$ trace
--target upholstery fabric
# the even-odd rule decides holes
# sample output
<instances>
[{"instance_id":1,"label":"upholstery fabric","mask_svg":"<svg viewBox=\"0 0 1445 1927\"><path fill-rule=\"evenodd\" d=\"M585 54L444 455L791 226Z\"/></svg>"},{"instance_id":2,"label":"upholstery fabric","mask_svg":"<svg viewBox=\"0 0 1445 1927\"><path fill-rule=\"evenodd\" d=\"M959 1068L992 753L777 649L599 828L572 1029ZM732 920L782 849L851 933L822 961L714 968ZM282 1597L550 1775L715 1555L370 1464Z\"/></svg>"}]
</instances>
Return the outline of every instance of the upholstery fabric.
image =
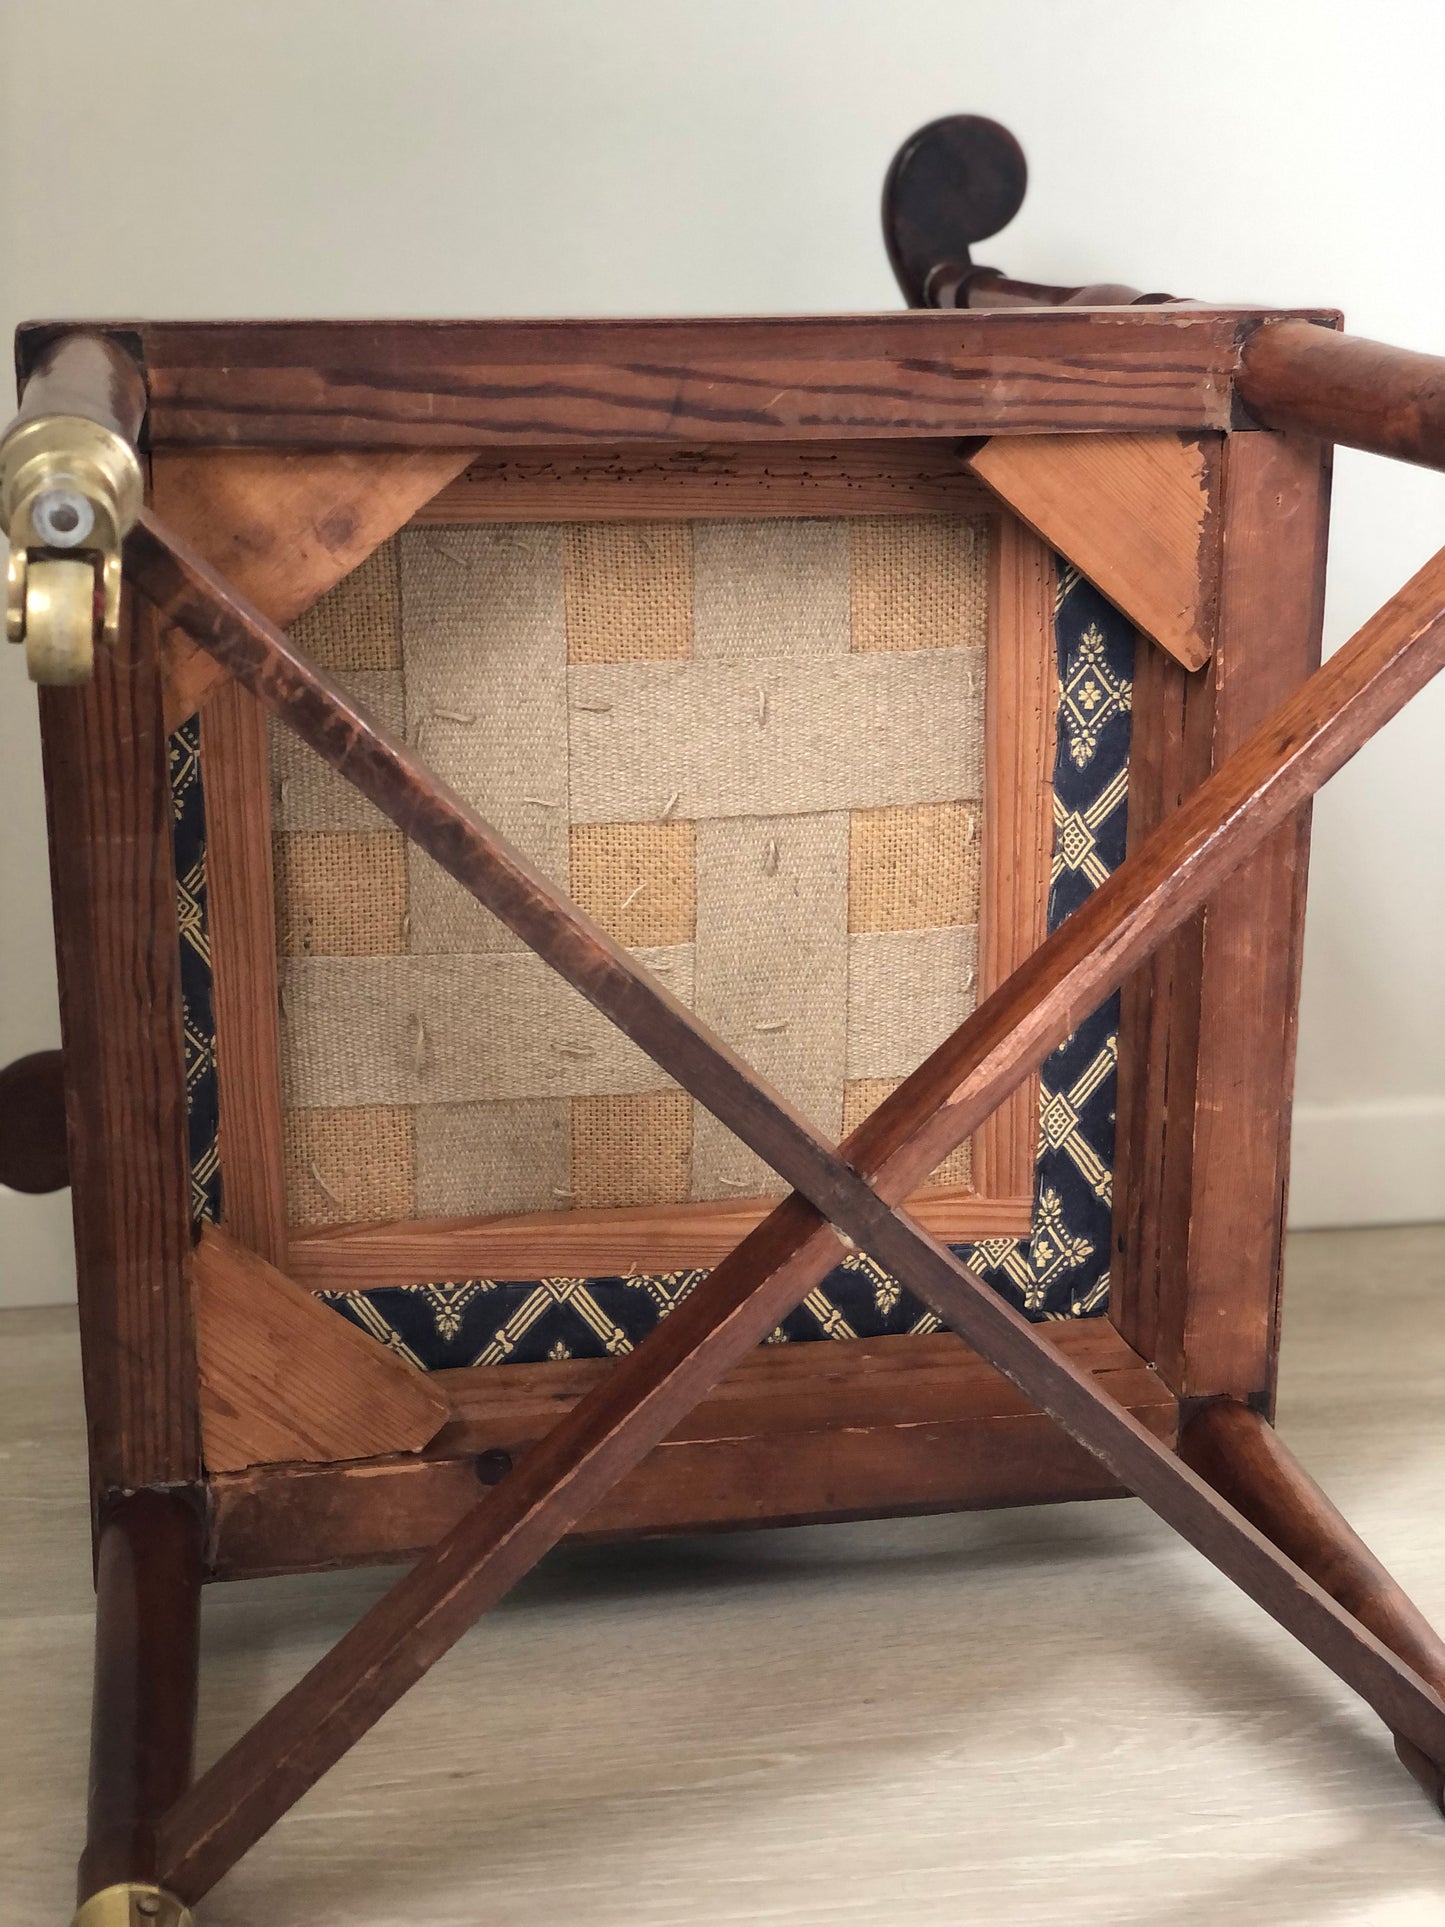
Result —
<instances>
[{"instance_id":1,"label":"upholstery fabric","mask_svg":"<svg viewBox=\"0 0 1445 1927\"><path fill-rule=\"evenodd\" d=\"M362 608L350 583L307 613L300 636L477 808L828 1135L910 1069L972 1009L977 963L978 839L983 757L989 518L898 517L407 528L367 563L374 607ZM676 1088L491 916L283 731L272 746L288 1198L293 1223L342 1223L377 1214L360 1185L382 1109L413 1113L386 1128L413 1171L388 1166L386 1194L406 1217L672 1204L781 1193L777 1177L697 1104L674 1126ZM529 1162L515 1147L536 1130L541 1154ZM966 1148L944 1180L968 1182ZM367 1135L351 1154L342 1118Z\"/></svg>"},{"instance_id":2,"label":"upholstery fabric","mask_svg":"<svg viewBox=\"0 0 1445 1927\"><path fill-rule=\"evenodd\" d=\"M1099 1315L1108 1301L1118 997L1097 1010L1043 1066L1040 1139L1032 1233L958 1248L993 1286L1036 1320ZM690 1271L649 1276L515 1280L474 1279L328 1296L338 1311L426 1368L620 1353L638 1342L705 1273ZM1060 562L1055 626L1060 684L1055 786L1055 842L1048 919L1054 929L1124 857L1134 631L1093 587ZM214 1080L205 941L204 812L193 725L173 739L188 1068L193 1060L191 1134L197 1215L213 1216L218 1208ZM638 1143L637 1170L618 1179L641 1187L678 1185L677 1127L692 1108L678 1092L629 1088L625 1076L609 1095L530 1096L529 1130L540 1167L555 1176L571 1168L579 1140L602 1168L629 1134ZM772 1336L778 1343L931 1331L938 1322L864 1253L855 1253ZM411 1156L435 1106L377 1103L357 1105L365 1141L380 1159ZM896 1080L860 1042L849 1064L842 1109L850 1126ZM941 835L956 849L968 831L939 819L910 831L923 855L902 890L936 891L936 870L925 858ZM459 1094L449 1106L463 1135L480 1122L487 1104ZM847 870L849 838L888 833L852 812L841 861ZM894 933L886 907L876 930L847 932L848 943ZM328 1112L292 1111L287 1128L313 1128ZM634 615L626 632L635 651L639 632L656 637L657 627ZM663 648L679 649L676 610L662 624ZM896 984L907 967L902 951L878 970ZM598 1129L601 1098L625 1107ZM956 946L968 926L949 922L937 927ZM376 674L377 647L368 633L368 671ZM491 958L496 965L524 963L516 953ZM670 653L628 661L686 661ZM406 1042L414 1057L427 1046L414 1036ZM920 1054L930 1043L920 1035L909 1043ZM665 934L653 923L637 934Z\"/></svg>"},{"instance_id":3,"label":"upholstery fabric","mask_svg":"<svg viewBox=\"0 0 1445 1927\"><path fill-rule=\"evenodd\" d=\"M218 1150L218 1104L212 983L207 906L205 801L199 748L200 724L196 715L174 732L168 746L180 954L180 980L192 1218L196 1221L219 1219L221 1204L221 1179Z\"/></svg>"}]
</instances>

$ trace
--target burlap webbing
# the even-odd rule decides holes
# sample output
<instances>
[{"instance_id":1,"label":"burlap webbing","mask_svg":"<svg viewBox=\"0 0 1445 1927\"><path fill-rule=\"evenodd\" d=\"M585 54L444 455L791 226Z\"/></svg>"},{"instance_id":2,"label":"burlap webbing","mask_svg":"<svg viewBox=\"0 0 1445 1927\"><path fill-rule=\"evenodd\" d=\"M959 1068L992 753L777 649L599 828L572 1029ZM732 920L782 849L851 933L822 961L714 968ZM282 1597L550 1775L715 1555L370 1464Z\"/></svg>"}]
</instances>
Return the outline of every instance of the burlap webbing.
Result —
<instances>
[{"instance_id":1,"label":"burlap webbing","mask_svg":"<svg viewBox=\"0 0 1445 1927\"><path fill-rule=\"evenodd\" d=\"M874 1103L972 1006L976 957L987 601L987 524L945 517L407 529L302 618L296 633L611 932L664 969L668 981L825 1130L836 1134ZM306 754L278 741L276 829L290 1196L299 1219L679 1201L769 1189L763 1169L413 848L404 856L381 818ZM951 1161L951 1181L966 1181L967 1147ZM360 1171L387 1208L364 1202Z\"/></svg>"}]
</instances>

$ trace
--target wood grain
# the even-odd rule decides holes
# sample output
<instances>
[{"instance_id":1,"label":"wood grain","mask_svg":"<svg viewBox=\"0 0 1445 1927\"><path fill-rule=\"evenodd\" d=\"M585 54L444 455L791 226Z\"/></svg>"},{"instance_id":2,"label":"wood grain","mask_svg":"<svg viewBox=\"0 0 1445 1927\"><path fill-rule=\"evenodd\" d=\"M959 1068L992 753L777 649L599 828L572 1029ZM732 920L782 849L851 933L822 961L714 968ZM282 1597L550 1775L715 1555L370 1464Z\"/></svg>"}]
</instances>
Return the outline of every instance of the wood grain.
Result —
<instances>
[{"instance_id":1,"label":"wood grain","mask_svg":"<svg viewBox=\"0 0 1445 1927\"><path fill-rule=\"evenodd\" d=\"M195 1311L203 1453L208 1472L232 1471L252 1465L289 1461L337 1461L419 1450L434 1436L447 1414L446 1400L421 1372L324 1307L275 1268L212 1225L204 1226L192 1259L191 1280Z\"/></svg>"},{"instance_id":2,"label":"wood grain","mask_svg":"<svg viewBox=\"0 0 1445 1927\"><path fill-rule=\"evenodd\" d=\"M979 993L986 998L1024 964L1046 934L1053 841L1054 764L1058 701L1053 555L1032 531L1008 512L995 521L990 559L979 957ZM1036 1073L1025 1080L983 1123L974 1141L974 1179L980 1194L987 1198L1026 1197L1031 1217L1039 1134L1039 1081Z\"/></svg>"},{"instance_id":3,"label":"wood grain","mask_svg":"<svg viewBox=\"0 0 1445 1927\"><path fill-rule=\"evenodd\" d=\"M1134 1346L1153 1359L1158 1341L1161 1269L1164 1262L1164 1175L1171 1100L1176 1114L1191 1111L1199 1046L1200 928L1192 921L1161 944L1121 987L1109 1318ZM1208 712L1207 692L1164 652L1147 648L1136 653L1132 699L1128 811L1128 845L1136 849L1208 774L1208 737L1196 720ZM1186 705L1193 727L1185 731Z\"/></svg>"},{"instance_id":4,"label":"wood grain","mask_svg":"<svg viewBox=\"0 0 1445 1927\"><path fill-rule=\"evenodd\" d=\"M1109 1496L1120 1489L1018 1391L949 1334L765 1347L750 1354L579 1522L572 1537L590 1539L764 1525ZM479 1473L494 1482L608 1373L610 1360L432 1374L450 1402L450 1420L422 1456L337 1467L275 1467L215 1478L209 1570L220 1579L412 1557L432 1545L477 1503ZM1164 1440L1174 1437L1177 1407L1165 1387L1103 1319L1049 1325L1046 1337Z\"/></svg>"},{"instance_id":5,"label":"wood grain","mask_svg":"<svg viewBox=\"0 0 1445 1927\"><path fill-rule=\"evenodd\" d=\"M959 1417L1017 1416L1034 1411L1016 1388L950 1333L762 1346L749 1354L676 1424L663 1444L827 1432L851 1425L933 1425ZM612 1360L583 1358L514 1369L439 1371L429 1377L448 1402L448 1420L433 1442L428 1456L476 1454L497 1446L513 1451L534 1442L611 1371ZM1108 1378L1120 1402L1165 1408L1177 1403L1105 1319L1054 1321L1040 1328L1043 1339L1092 1375Z\"/></svg>"},{"instance_id":6,"label":"wood grain","mask_svg":"<svg viewBox=\"0 0 1445 1927\"><path fill-rule=\"evenodd\" d=\"M1121 1036L1120 1146L1116 1161L1115 1243L1121 1267L1112 1317L1183 1396L1266 1397L1273 1382L1309 822L1305 811L1227 881L1194 928L1156 961L1152 983L1129 994ZM1130 799L1130 845L1147 834L1158 814L1225 759L1319 662L1328 469L1316 447L1259 434L1232 436L1226 455L1223 570L1217 655L1208 676L1181 683L1149 665L1136 691L1135 756Z\"/></svg>"},{"instance_id":7,"label":"wood grain","mask_svg":"<svg viewBox=\"0 0 1445 1927\"><path fill-rule=\"evenodd\" d=\"M79 1899L122 1881L153 1882L157 1869L156 1823L189 1782L193 1761L198 1691L204 1504L196 1489L132 1491L111 1501L103 1512L96 1548L96 1639L87 1838L78 1876Z\"/></svg>"},{"instance_id":8,"label":"wood grain","mask_svg":"<svg viewBox=\"0 0 1445 1927\"><path fill-rule=\"evenodd\" d=\"M777 1200L759 1198L660 1206L588 1209L291 1230L287 1271L296 1282L313 1291L362 1291L380 1287L476 1278L594 1277L713 1266L768 1214ZM952 1242L1026 1235L1032 1222L1032 1195L993 1199L969 1191L939 1188L916 1193L908 1208L935 1235Z\"/></svg>"},{"instance_id":9,"label":"wood grain","mask_svg":"<svg viewBox=\"0 0 1445 1927\"><path fill-rule=\"evenodd\" d=\"M273 923L269 850L262 848L269 805L262 741L247 753L228 712L216 717L208 742L208 767L224 778L235 846L212 867L243 870L231 892L252 908L234 919L246 947L233 975L255 1008L230 1003L218 1029L235 1033L234 1053L259 1074L237 1080L236 1105L245 1112L226 1155L227 1185L245 1187L244 1219L231 1223L241 1241L320 1289L362 1289L367 1282L419 1282L462 1276L540 1276L711 1265L766 1211L764 1200L656 1213L536 1213L509 1220L363 1227L354 1244L316 1239L314 1271L303 1253L313 1242L303 1230L294 1267L283 1236L280 1161L263 1147L279 1141L279 1102L269 1061L275 1050L275 971L262 952ZM554 457L506 455L476 461L412 518L419 525L592 516L739 514L761 507L771 514L966 512L997 505L948 443L884 443L761 449L571 451ZM1052 829L1053 582L1047 552L1035 537L1007 516L1005 567L993 566L989 732L1009 773L993 777L999 810L984 814L985 947L979 981L985 994L1027 955L1044 932ZM1011 1100L1001 1123L1001 1155L984 1156L982 1192L940 1191L916 1205L932 1230L951 1241L1025 1235L1030 1227L1037 1109L1036 1084ZM237 454L171 458L181 471L244 465L243 474L279 458ZM269 1213L251 1207L250 1194L269 1194Z\"/></svg>"},{"instance_id":10,"label":"wood grain","mask_svg":"<svg viewBox=\"0 0 1445 1927\"><path fill-rule=\"evenodd\" d=\"M1219 430L1228 426L1239 338L1268 311L1192 307L1018 312L622 321L143 323L131 327L142 343L150 390L151 447L575 447L582 444L905 439L1076 430ZM30 331L21 330L18 353L26 355Z\"/></svg>"},{"instance_id":11,"label":"wood grain","mask_svg":"<svg viewBox=\"0 0 1445 1927\"><path fill-rule=\"evenodd\" d=\"M977 1121L1097 999L1172 928L1436 669L1439 644L1434 595L1445 564L1430 563L1287 705L1133 858L855 1134L854 1147L888 1157L907 1144L910 1182L960 1141L959 1115ZM323 755L504 916L518 933L684 1082L695 1079L703 1100L728 1120L781 1170L776 1146L841 1220L844 1207L869 1209L852 1172L786 1113L661 990L428 775L404 749L367 721L263 618L237 601L204 565L142 519L130 541L132 566L172 613L181 613Z\"/></svg>"},{"instance_id":12,"label":"wood grain","mask_svg":"<svg viewBox=\"0 0 1445 1927\"><path fill-rule=\"evenodd\" d=\"M1196 1412L1180 1442L1181 1456L1348 1611L1439 1692L1445 1693L1445 1642L1298 1461L1265 1418L1245 1405L1221 1399ZM1445 1758L1426 1754L1405 1737L1396 1736L1398 1756L1436 1804L1445 1811Z\"/></svg>"},{"instance_id":13,"label":"wood grain","mask_svg":"<svg viewBox=\"0 0 1445 1927\"><path fill-rule=\"evenodd\" d=\"M900 1199L1072 1028L1082 1014L1185 917L1435 672L1439 664L1441 615L1435 599L1445 575L1445 562L1436 557L1388 603L1335 659L1278 711L1126 864L853 1135L854 1151L909 1173ZM502 918L512 929L782 1173L796 1169L824 1212L845 1224L861 1211L860 1229L877 1207L854 1170L812 1134L665 991L456 799L406 749L364 715L273 626L236 596L195 555L143 515L127 542L131 567L168 614L181 619L320 754ZM898 1220L883 1213L890 1236Z\"/></svg>"},{"instance_id":14,"label":"wood grain","mask_svg":"<svg viewBox=\"0 0 1445 1927\"><path fill-rule=\"evenodd\" d=\"M951 441L878 441L787 443L562 449L532 453L505 448L474 455L462 472L413 515L414 525L431 527L506 522L681 520L711 517L840 516L931 513L974 516L994 507L994 495L971 474L960 451Z\"/></svg>"},{"instance_id":15,"label":"wood grain","mask_svg":"<svg viewBox=\"0 0 1445 1927\"><path fill-rule=\"evenodd\" d=\"M212 1918L275 1927L474 1927L478 1921L595 1927L753 1927L764 1894L771 1927L887 1922L890 1927L980 1927L993 1907L1015 1927L1119 1927L1121 1909L1142 1927L1197 1921L1424 1927L1441 1874L1441 1824L1391 1757L1388 1736L1230 1589L1202 1577L1194 1554L1138 1505L1093 1503L561 1549L331 1776L324 1790L229 1876ZM1289 1445L1428 1614L1445 1620L1445 1514L1437 1501L1445 1432L1445 1226L1292 1235L1280 1419ZM7 1896L16 1922L64 1922L84 1806L92 1612L78 1344L69 1308L0 1313L0 1452L27 1466L27 1482L0 1481L0 1542L7 1550L0 1698L21 1745L7 1792ZM207 1591L200 1748L207 1758L250 1720L276 1683L299 1677L391 1578L361 1570Z\"/></svg>"},{"instance_id":16,"label":"wood grain","mask_svg":"<svg viewBox=\"0 0 1445 1927\"><path fill-rule=\"evenodd\" d=\"M66 1079L68 1150L93 1478L97 1489L188 1481L199 1469L192 1330L184 1276L191 1235L170 780L157 660L157 621L148 603L128 598L117 649L98 651L93 681L74 688L44 688L39 694Z\"/></svg>"},{"instance_id":17,"label":"wood grain","mask_svg":"<svg viewBox=\"0 0 1445 1927\"><path fill-rule=\"evenodd\" d=\"M1247 340L1237 378L1239 398L1268 427L1440 469L1445 467L1445 359L1343 334L1301 318L1264 325Z\"/></svg>"},{"instance_id":18,"label":"wood grain","mask_svg":"<svg viewBox=\"0 0 1445 1927\"><path fill-rule=\"evenodd\" d=\"M1135 625L1188 669L1199 669L1212 653L1218 598L1222 526L1217 511L1222 437L1155 435L1056 435L1005 437L990 440L970 457L970 466L1008 506L1081 571Z\"/></svg>"},{"instance_id":19,"label":"wood grain","mask_svg":"<svg viewBox=\"0 0 1445 1927\"><path fill-rule=\"evenodd\" d=\"M1344 1612L1129 1414L1099 1395L1089 1375L1053 1351L1020 1314L889 1205L967 1134L1072 1025L1445 664L1445 556L1437 556L1186 804L848 1141L856 1172L813 1140L798 1160L826 1213L919 1293L951 1326L1423 1751L1438 1759L1445 1747L1445 1701ZM792 1196L684 1303L394 1588L178 1802L165 1828L168 1879L187 1898L202 1894L357 1738L762 1336L835 1260L841 1241L813 1208ZM127 543L130 565L167 613L190 627L407 828L464 867L440 824L462 828L465 813L297 660L286 640L144 516ZM545 917L493 889L491 900L543 954L568 927L567 906L553 901ZM653 993L650 1048L663 1063L677 1016ZM713 1056L705 1103L726 1116L730 1066ZM511 857L491 852L473 886L486 894ZM605 1009L598 977L581 970L579 986ZM480 849L487 836L475 825L462 840ZM785 1162L740 1130L781 1171Z\"/></svg>"},{"instance_id":20,"label":"wood grain","mask_svg":"<svg viewBox=\"0 0 1445 1927\"><path fill-rule=\"evenodd\" d=\"M157 511L266 614L284 627L356 567L465 466L466 451L443 449L396 452L343 450L321 453L200 449L158 452L153 458L153 501ZM194 713L224 679L224 672L182 633L173 629L165 637L166 715L172 730Z\"/></svg>"},{"instance_id":21,"label":"wood grain","mask_svg":"<svg viewBox=\"0 0 1445 1927\"><path fill-rule=\"evenodd\" d=\"M1407 1661L1415 1671L1445 1693L1445 1643L1260 1413L1236 1401L1225 1399L1207 1403L1192 1416L1179 1442L1180 1455L1352 1613Z\"/></svg>"},{"instance_id":22,"label":"wood grain","mask_svg":"<svg viewBox=\"0 0 1445 1927\"><path fill-rule=\"evenodd\" d=\"M282 1270L287 1264L278 991L266 712L250 693L228 682L214 694L201 715L201 747L205 784L209 934L212 960L223 1226L239 1243Z\"/></svg>"},{"instance_id":23,"label":"wood grain","mask_svg":"<svg viewBox=\"0 0 1445 1927\"><path fill-rule=\"evenodd\" d=\"M75 416L97 422L133 444L138 439L147 407L145 380L134 353L138 343L115 330L99 331L28 328L26 353L19 363L21 397L12 426L48 415Z\"/></svg>"}]
</instances>

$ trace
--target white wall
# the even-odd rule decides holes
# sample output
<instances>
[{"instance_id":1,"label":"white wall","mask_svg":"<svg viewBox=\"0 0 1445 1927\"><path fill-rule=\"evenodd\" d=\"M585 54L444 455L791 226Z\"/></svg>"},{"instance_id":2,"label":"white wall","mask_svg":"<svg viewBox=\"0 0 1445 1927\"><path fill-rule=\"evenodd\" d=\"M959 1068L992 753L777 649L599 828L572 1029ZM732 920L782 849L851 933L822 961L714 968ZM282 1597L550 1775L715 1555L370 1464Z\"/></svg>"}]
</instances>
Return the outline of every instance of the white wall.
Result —
<instances>
[{"instance_id":1,"label":"white wall","mask_svg":"<svg viewBox=\"0 0 1445 1927\"><path fill-rule=\"evenodd\" d=\"M899 140L925 119L960 108L993 114L1018 132L1033 166L1030 202L988 257L1025 277L1119 280L1220 299L1343 305L1355 331L1422 348L1445 349L1445 259L1435 237L1445 158L1439 102L1445 11L1425 0L668 0L128 0L71 0L61 9L7 0L0 27L0 333L25 316L489 315L878 309L896 306L875 214L882 171ZM1426 694L1339 778L1318 807L1300 1067L1294 1217L1309 1224L1445 1216L1445 1034L1439 997L1445 906L1439 826L1445 686ZM18 654L0 659L0 1063L57 1037L33 701ZM1445 480L1347 453L1338 461L1328 640L1341 639L1441 541ZM0 1194L0 1303L65 1296L69 1289L67 1207Z\"/></svg>"}]
</instances>

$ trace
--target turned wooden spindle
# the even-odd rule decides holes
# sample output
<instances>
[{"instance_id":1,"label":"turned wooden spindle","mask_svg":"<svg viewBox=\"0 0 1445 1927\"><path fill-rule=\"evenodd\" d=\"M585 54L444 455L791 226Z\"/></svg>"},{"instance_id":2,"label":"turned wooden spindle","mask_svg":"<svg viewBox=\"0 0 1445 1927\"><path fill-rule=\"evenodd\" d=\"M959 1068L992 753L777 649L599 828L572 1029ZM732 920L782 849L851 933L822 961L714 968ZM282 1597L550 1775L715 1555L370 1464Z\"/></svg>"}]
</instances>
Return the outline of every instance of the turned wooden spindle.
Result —
<instances>
[{"instance_id":1,"label":"turned wooden spindle","mask_svg":"<svg viewBox=\"0 0 1445 1927\"><path fill-rule=\"evenodd\" d=\"M970 247L1006 226L1022 205L1028 173L1018 141L996 122L962 114L931 122L903 144L888 173L883 208L885 242L896 277L910 306L961 310L1048 307L1159 305L1177 298L1113 282L1068 286L1015 279L972 261ZM1298 318L1260 323L1243 333L1234 391L1262 427L1353 447L1423 466L1445 470L1445 359L1343 334L1327 323Z\"/></svg>"},{"instance_id":2,"label":"turned wooden spindle","mask_svg":"<svg viewBox=\"0 0 1445 1927\"><path fill-rule=\"evenodd\" d=\"M11 427L47 416L78 417L101 425L134 445L139 438L147 406L145 379L136 359L115 338L78 330L59 332L35 350L25 371L19 404Z\"/></svg>"},{"instance_id":3,"label":"turned wooden spindle","mask_svg":"<svg viewBox=\"0 0 1445 1927\"><path fill-rule=\"evenodd\" d=\"M1266 427L1344 444L1414 464L1445 470L1445 359L1343 334L1299 319L1266 323L1246 341L1235 383L1238 396Z\"/></svg>"}]
</instances>

